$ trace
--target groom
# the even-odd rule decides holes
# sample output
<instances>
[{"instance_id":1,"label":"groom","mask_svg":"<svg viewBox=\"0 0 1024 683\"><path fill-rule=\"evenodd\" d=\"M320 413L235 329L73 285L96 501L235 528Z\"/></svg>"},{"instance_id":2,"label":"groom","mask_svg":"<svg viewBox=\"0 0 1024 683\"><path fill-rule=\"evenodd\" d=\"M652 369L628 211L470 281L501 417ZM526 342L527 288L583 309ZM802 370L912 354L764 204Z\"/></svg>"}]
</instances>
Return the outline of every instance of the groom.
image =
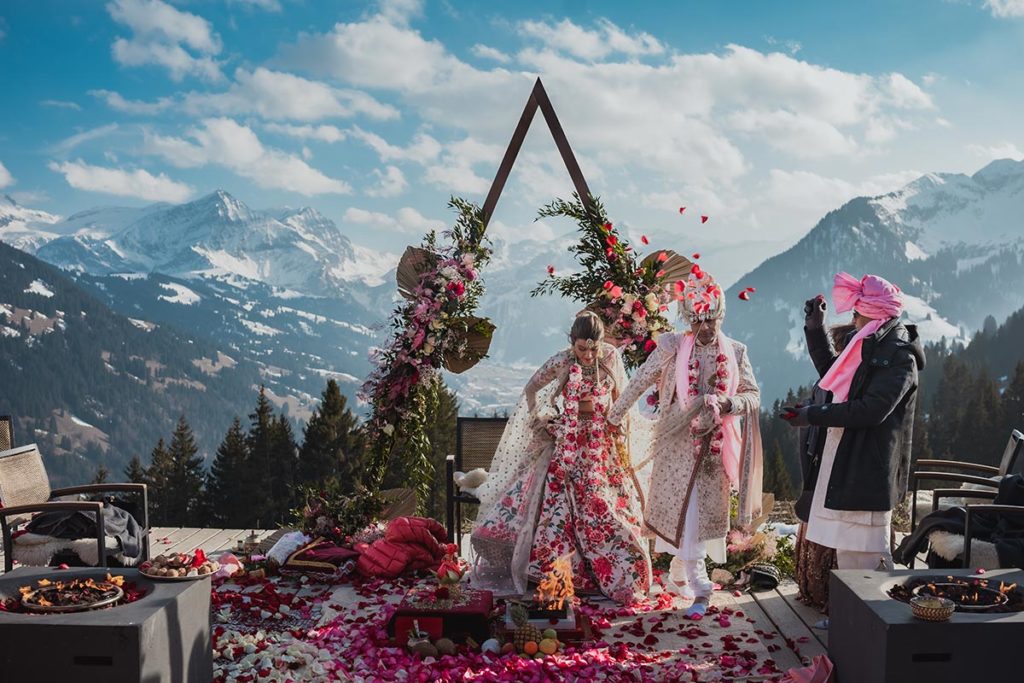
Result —
<instances>
[{"instance_id":1,"label":"groom","mask_svg":"<svg viewBox=\"0 0 1024 683\"><path fill-rule=\"evenodd\" d=\"M709 554L714 562L725 562L726 536L730 526L730 487L739 491L739 525L745 525L760 514L762 475L761 441L758 422L760 393L744 346L720 332L726 309L723 291L713 278L695 266L679 294L679 313L689 327L687 332L662 334L657 340L658 346L633 377L609 413L607 421L617 426L635 401L653 384L658 390L658 415L649 454L633 454L634 462L653 462L649 488L645 498L644 533L656 538L655 550L674 554L670 578L683 592L696 596L686 615L696 619L704 615L714 586L707 576L705 559Z\"/></svg>"}]
</instances>

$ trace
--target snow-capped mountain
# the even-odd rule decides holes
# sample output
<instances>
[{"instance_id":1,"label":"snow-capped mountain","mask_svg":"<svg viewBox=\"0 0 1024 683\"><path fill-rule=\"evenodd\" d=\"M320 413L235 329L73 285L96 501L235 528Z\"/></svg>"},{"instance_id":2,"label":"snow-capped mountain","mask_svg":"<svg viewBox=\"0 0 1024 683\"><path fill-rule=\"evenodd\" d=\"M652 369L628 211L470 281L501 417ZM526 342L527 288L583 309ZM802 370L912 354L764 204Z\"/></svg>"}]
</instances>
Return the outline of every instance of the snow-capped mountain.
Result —
<instances>
[{"instance_id":1,"label":"snow-capped mountain","mask_svg":"<svg viewBox=\"0 0 1024 683\"><path fill-rule=\"evenodd\" d=\"M136 210L108 209L73 215L65 222L80 229L47 243L38 250L39 257L62 268L96 274L154 272L180 277L224 276L239 278L311 295L329 295L349 281L362 275L356 249L332 221L310 208L269 211L255 211L222 190L183 205L157 205ZM68 225L57 224L55 232L69 232Z\"/></svg>"},{"instance_id":2,"label":"snow-capped mountain","mask_svg":"<svg viewBox=\"0 0 1024 683\"><path fill-rule=\"evenodd\" d=\"M874 198L856 198L826 215L809 234L789 250L771 258L736 283L727 293L730 310L726 330L748 345L767 399L778 397L789 388L810 383L815 377L803 342L803 301L819 293L830 295L832 275L841 270L858 276L871 272L887 278L903 288L907 320L916 323L925 341L964 339L980 328L987 314L1001 320L1024 303L1024 162L1002 160L993 162L970 177L962 174L927 174L895 192ZM748 286L757 290L749 303L737 299L738 292Z\"/></svg>"},{"instance_id":3,"label":"snow-capped mountain","mask_svg":"<svg viewBox=\"0 0 1024 683\"><path fill-rule=\"evenodd\" d=\"M0 241L26 252L32 253L45 243L56 238L57 234L51 231L52 226L60 221L60 217L43 211L20 206L9 194L0 195Z\"/></svg>"}]
</instances>

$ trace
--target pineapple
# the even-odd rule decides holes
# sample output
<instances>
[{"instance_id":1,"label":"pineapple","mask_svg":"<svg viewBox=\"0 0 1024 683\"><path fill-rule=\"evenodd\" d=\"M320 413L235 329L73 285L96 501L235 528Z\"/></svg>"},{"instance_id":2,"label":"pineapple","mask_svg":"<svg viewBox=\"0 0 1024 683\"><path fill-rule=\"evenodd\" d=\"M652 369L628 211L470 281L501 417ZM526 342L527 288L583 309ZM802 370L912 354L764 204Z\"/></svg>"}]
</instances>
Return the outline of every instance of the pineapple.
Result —
<instances>
[{"instance_id":1,"label":"pineapple","mask_svg":"<svg viewBox=\"0 0 1024 683\"><path fill-rule=\"evenodd\" d=\"M515 626L512 635L512 640L518 652L523 652L525 644L532 641L538 643L543 639L541 630L528 622L529 618L529 614L527 608L521 604L514 604L511 608L510 615Z\"/></svg>"}]
</instances>

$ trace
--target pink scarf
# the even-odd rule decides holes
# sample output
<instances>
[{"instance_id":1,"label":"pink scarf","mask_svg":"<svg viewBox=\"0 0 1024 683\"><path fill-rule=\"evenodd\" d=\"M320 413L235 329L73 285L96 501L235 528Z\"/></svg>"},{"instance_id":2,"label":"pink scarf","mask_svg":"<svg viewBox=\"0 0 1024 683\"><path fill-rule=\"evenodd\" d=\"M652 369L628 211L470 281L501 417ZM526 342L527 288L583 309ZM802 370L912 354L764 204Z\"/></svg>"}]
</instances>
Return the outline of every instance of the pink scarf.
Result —
<instances>
[{"instance_id":1,"label":"pink scarf","mask_svg":"<svg viewBox=\"0 0 1024 683\"><path fill-rule=\"evenodd\" d=\"M858 331L821 380L818 386L833 393L833 403L845 402L848 398L853 377L861 362L861 352L863 340L876 332L890 319L900 316L903 308L901 290L897 286L878 276L866 275L858 281L847 273L841 272L834 277L832 297L837 312L842 313L855 309L858 313L873 320Z\"/></svg>"},{"instance_id":2,"label":"pink scarf","mask_svg":"<svg viewBox=\"0 0 1024 683\"><path fill-rule=\"evenodd\" d=\"M722 456L724 470L733 486L738 486L741 439L738 416L734 415L720 415L715 393L693 397L688 396L690 385L690 376L689 367L697 335L688 332L683 335L678 347L676 362L676 393L685 413L690 409L693 401L707 402L714 412L717 423L721 422L723 431ZM739 371L733 347L726 336L719 331L718 338L718 352L725 355L728 374L725 396L731 397L736 395L739 382Z\"/></svg>"},{"instance_id":3,"label":"pink scarf","mask_svg":"<svg viewBox=\"0 0 1024 683\"><path fill-rule=\"evenodd\" d=\"M833 403L845 402L848 397L853 377L861 362L861 351L864 338L876 332L888 320L873 320L858 331L855 335L819 382L819 386L833 394Z\"/></svg>"}]
</instances>

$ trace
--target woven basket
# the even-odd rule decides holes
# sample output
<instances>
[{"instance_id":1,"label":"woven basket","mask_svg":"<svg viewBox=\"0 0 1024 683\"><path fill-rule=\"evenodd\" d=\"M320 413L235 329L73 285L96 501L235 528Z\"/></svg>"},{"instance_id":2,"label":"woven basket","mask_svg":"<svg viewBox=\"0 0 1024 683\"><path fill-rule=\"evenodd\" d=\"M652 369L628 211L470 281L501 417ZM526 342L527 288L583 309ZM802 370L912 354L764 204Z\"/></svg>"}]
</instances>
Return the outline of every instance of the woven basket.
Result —
<instances>
[{"instance_id":1,"label":"woven basket","mask_svg":"<svg viewBox=\"0 0 1024 683\"><path fill-rule=\"evenodd\" d=\"M913 616L923 620L937 622L946 621L950 619L956 608L956 604L951 600L944 598L940 598L929 596L916 596L910 600ZM940 606L934 606L937 601Z\"/></svg>"}]
</instances>

